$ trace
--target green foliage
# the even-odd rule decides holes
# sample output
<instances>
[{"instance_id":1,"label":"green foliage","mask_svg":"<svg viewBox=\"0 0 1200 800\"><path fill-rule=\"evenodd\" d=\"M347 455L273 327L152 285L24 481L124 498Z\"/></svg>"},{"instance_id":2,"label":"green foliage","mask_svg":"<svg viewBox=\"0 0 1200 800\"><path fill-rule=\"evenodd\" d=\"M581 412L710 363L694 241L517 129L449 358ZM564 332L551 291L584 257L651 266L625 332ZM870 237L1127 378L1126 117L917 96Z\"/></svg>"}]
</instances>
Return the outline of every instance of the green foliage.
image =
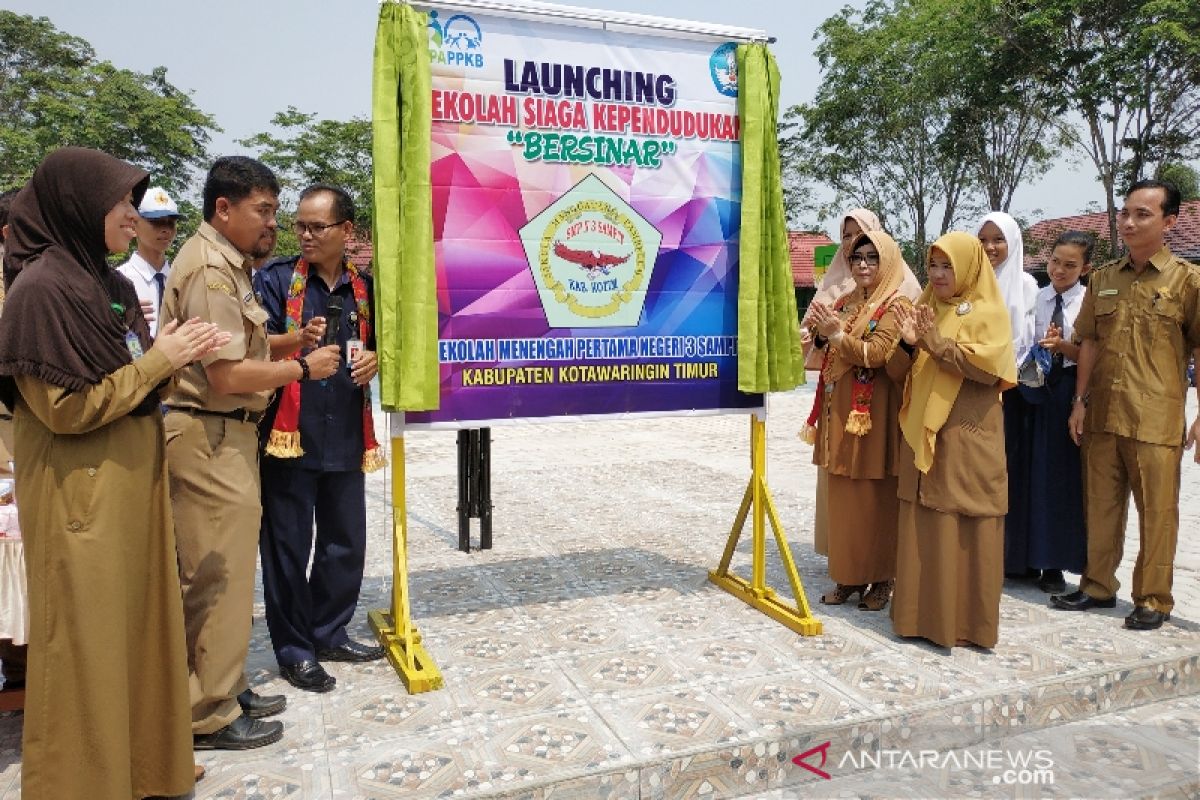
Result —
<instances>
[{"instance_id":1,"label":"green foliage","mask_svg":"<svg viewBox=\"0 0 1200 800\"><path fill-rule=\"evenodd\" d=\"M356 230L359 237L369 240L373 206L372 163L372 132L370 119L356 117L347 121L317 120L316 114L301 112L293 106L274 115L272 123L283 135L264 132L239 141L241 145L254 149L262 161L275 169L286 192L297 192L310 184L320 182L336 185L346 190L355 201L357 213ZM298 244L290 228L290 215L285 230L284 215L280 216L280 234L277 250L282 253L298 251Z\"/></svg>"},{"instance_id":2,"label":"green foliage","mask_svg":"<svg viewBox=\"0 0 1200 800\"><path fill-rule=\"evenodd\" d=\"M1009 0L998 6L1002 11L997 29L1014 61L1020 61L1036 79L1042 101L1060 114L1079 117L1083 125L1063 125L1063 130L1091 160L1104 190L1112 241L1116 241L1115 200L1126 184L1155 173L1162 164L1194 158L1200 151L1200 4L1187 0Z\"/></svg>"},{"instance_id":3,"label":"green foliage","mask_svg":"<svg viewBox=\"0 0 1200 800\"><path fill-rule=\"evenodd\" d=\"M918 270L923 262L927 239L938 209L942 211L937 230L948 230L975 178L968 164L966 119L960 112L959 78L976 44L961 32L972 21L964 15L971 4L943 0L872 0L861 12L848 7L821 24L816 53L825 77L813 102L788 111L782 147L793 200L798 193L796 186L809 179L833 188L839 208L853 204L872 208L896 235L911 237ZM816 209L822 217L832 216L830 207Z\"/></svg>"},{"instance_id":4,"label":"green foliage","mask_svg":"<svg viewBox=\"0 0 1200 800\"><path fill-rule=\"evenodd\" d=\"M1200 199L1200 172L1188 164L1176 162L1162 165L1154 177L1161 180L1167 180L1175 184L1180 190L1184 201Z\"/></svg>"},{"instance_id":5,"label":"green foliage","mask_svg":"<svg viewBox=\"0 0 1200 800\"><path fill-rule=\"evenodd\" d=\"M49 20L0 10L0 189L22 185L47 153L60 146L71 145L98 148L149 170L155 183L179 193L189 184L193 169L205 166L211 132L218 130L212 117L197 108L188 94L171 85L162 66L147 74L117 68L110 63L98 61L88 42L57 30Z\"/></svg>"}]
</instances>

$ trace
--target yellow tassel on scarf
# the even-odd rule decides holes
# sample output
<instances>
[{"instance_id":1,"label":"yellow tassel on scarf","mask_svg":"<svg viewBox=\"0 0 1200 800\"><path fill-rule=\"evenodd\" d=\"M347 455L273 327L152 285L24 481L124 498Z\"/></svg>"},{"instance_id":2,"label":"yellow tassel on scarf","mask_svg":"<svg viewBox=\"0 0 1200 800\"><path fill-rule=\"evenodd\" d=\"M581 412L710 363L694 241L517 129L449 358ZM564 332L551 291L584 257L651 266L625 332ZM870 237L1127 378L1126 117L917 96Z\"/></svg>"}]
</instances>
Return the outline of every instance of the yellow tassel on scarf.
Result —
<instances>
[{"instance_id":1,"label":"yellow tassel on scarf","mask_svg":"<svg viewBox=\"0 0 1200 800\"><path fill-rule=\"evenodd\" d=\"M387 460L382 451L382 447L377 447L364 451L362 462L362 472L367 473L376 471L386 466Z\"/></svg>"},{"instance_id":2,"label":"yellow tassel on scarf","mask_svg":"<svg viewBox=\"0 0 1200 800\"><path fill-rule=\"evenodd\" d=\"M265 452L269 455L280 458L300 458L304 453L300 445L300 431L293 431L271 430Z\"/></svg>"},{"instance_id":3,"label":"yellow tassel on scarf","mask_svg":"<svg viewBox=\"0 0 1200 800\"><path fill-rule=\"evenodd\" d=\"M844 429L847 432L859 436L864 436L869 433L872 427L872 422L869 412L865 412L853 409L848 416Z\"/></svg>"}]
</instances>

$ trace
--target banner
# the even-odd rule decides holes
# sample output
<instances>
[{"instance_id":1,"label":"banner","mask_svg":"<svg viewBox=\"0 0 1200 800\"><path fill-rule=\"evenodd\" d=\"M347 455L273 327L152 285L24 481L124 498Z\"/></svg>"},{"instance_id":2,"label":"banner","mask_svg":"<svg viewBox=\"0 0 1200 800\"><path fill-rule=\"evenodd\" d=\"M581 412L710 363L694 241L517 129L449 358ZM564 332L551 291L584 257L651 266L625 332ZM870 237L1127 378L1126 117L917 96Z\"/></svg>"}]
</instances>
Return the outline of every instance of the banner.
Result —
<instances>
[{"instance_id":1,"label":"banner","mask_svg":"<svg viewBox=\"0 0 1200 800\"><path fill-rule=\"evenodd\" d=\"M427 12L432 81L432 197L438 312L439 410L406 414L406 425L460 427L531 418L736 411L762 407L762 396L738 391L738 234L741 211L737 44L685 39L441 10Z\"/></svg>"}]
</instances>

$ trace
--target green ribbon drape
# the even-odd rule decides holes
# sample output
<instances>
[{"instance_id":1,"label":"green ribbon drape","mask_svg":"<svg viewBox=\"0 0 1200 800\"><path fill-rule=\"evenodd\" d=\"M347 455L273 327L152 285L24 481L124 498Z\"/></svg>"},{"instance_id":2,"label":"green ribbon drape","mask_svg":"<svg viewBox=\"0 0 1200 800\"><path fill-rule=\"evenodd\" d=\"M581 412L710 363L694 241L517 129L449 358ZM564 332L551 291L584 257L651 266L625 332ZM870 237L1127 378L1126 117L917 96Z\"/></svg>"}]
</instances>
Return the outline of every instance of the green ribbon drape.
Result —
<instances>
[{"instance_id":1,"label":"green ribbon drape","mask_svg":"<svg viewBox=\"0 0 1200 800\"><path fill-rule=\"evenodd\" d=\"M743 44L736 49L739 90L738 103L741 122L742 182L739 260L738 319L738 389L751 393L788 390L805 382L804 364L788 246L777 135L778 94L780 78L775 59L764 43Z\"/></svg>"},{"instance_id":2,"label":"green ribbon drape","mask_svg":"<svg viewBox=\"0 0 1200 800\"><path fill-rule=\"evenodd\" d=\"M380 9L374 53L372 108L374 181L374 209L373 232L375 289L377 308L377 349L379 354L382 406L390 410L435 410L440 402L437 354L437 311L430 172L431 158L431 82L426 15L405 4L385 2Z\"/></svg>"}]
</instances>

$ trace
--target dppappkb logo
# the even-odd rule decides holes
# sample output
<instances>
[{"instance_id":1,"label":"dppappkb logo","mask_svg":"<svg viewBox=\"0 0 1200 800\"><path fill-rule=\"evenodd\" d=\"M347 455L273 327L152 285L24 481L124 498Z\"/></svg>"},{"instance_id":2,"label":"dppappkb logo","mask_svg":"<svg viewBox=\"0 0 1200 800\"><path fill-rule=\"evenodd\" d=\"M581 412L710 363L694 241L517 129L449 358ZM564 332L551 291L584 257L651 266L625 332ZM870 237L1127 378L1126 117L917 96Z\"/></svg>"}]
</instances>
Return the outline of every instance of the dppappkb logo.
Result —
<instances>
[{"instance_id":1,"label":"dppappkb logo","mask_svg":"<svg viewBox=\"0 0 1200 800\"><path fill-rule=\"evenodd\" d=\"M438 11L430 10L428 28L431 63L482 69L484 65L484 57L482 51L483 34L479 24L471 17L464 14L456 14L441 22Z\"/></svg>"}]
</instances>

